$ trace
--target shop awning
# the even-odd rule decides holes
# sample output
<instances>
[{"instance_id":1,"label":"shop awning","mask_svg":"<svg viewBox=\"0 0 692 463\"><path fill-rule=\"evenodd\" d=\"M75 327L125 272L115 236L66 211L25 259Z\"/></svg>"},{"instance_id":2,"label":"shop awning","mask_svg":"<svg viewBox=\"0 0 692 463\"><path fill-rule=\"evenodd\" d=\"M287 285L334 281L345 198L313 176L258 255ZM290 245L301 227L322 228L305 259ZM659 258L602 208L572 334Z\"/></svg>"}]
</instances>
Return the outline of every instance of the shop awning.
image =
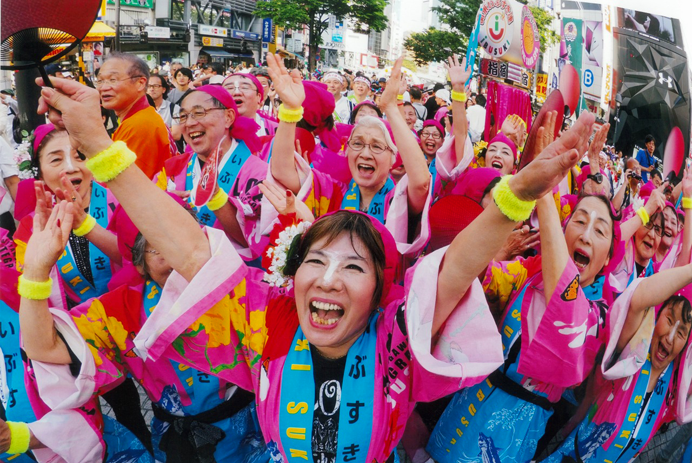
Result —
<instances>
[{"instance_id":1,"label":"shop awning","mask_svg":"<svg viewBox=\"0 0 692 463\"><path fill-rule=\"evenodd\" d=\"M87 35L84 40L84 41L88 42L103 41L105 37L113 37L116 35L116 31L104 23L100 21L95 21Z\"/></svg>"},{"instance_id":2,"label":"shop awning","mask_svg":"<svg viewBox=\"0 0 692 463\"><path fill-rule=\"evenodd\" d=\"M223 50L212 49L204 48L202 52L207 54L211 56L211 57L222 58L231 58L235 56Z\"/></svg>"}]
</instances>

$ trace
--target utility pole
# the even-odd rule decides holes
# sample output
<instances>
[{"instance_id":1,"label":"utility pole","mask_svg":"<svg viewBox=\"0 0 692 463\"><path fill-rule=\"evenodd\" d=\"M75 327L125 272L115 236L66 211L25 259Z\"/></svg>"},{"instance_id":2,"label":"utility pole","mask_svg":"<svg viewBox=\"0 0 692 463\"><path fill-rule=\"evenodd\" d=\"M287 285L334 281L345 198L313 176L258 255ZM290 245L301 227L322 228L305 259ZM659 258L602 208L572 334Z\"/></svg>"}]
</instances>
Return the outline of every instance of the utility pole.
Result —
<instances>
[{"instance_id":1,"label":"utility pole","mask_svg":"<svg viewBox=\"0 0 692 463\"><path fill-rule=\"evenodd\" d=\"M120 0L115 0L115 28L116 32L115 39L115 51L121 51L120 42L120 28L119 30L120 24Z\"/></svg>"}]
</instances>

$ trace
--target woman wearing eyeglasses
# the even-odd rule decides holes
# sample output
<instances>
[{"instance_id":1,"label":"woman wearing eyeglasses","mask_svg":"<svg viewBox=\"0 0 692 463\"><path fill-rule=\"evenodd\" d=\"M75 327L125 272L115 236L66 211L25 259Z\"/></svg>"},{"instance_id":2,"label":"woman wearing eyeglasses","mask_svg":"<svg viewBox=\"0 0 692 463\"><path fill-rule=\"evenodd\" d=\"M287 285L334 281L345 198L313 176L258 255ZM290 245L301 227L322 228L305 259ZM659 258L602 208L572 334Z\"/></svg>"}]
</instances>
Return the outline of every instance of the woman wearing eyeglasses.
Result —
<instances>
[{"instance_id":1,"label":"woman wearing eyeglasses","mask_svg":"<svg viewBox=\"0 0 692 463\"><path fill-rule=\"evenodd\" d=\"M370 116L362 117L353 130L344 147L345 154L351 178L349 182L341 182L334 179L327 170L330 166L326 165L320 170L310 167L301 157L294 153L294 143L296 124L302 117L306 91L299 77L292 77L282 64L269 59L269 71L276 90L284 105L279 115L280 122L274 142L270 163L271 179L290 190L312 210L313 215L317 218L329 212L340 209L361 211L376 218L392 232L402 253L414 253L423 247L429 235L429 228L424 210L429 206L431 181L424 155L398 108L397 95L400 85L402 59L398 60L380 103L388 120L396 145L382 119ZM399 153L408 174L396 185L390 177L390 171ZM415 239L409 241L409 219L416 219L423 212L421 231ZM282 116L282 112L289 115L288 120L295 113L295 122L287 122L287 118ZM268 212L270 208L263 208L263 213ZM319 103L307 101L306 105Z\"/></svg>"}]
</instances>

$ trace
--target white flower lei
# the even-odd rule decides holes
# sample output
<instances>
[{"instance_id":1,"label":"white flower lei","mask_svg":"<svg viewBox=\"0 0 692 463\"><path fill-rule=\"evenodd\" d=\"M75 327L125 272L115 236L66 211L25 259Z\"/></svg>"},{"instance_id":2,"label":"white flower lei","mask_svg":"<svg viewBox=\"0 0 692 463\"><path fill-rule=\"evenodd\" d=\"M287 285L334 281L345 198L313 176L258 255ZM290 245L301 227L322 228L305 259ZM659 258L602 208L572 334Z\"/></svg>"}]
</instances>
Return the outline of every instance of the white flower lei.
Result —
<instances>
[{"instance_id":1,"label":"white flower lei","mask_svg":"<svg viewBox=\"0 0 692 463\"><path fill-rule=\"evenodd\" d=\"M30 139L24 138L21 144L16 147L14 151L14 160L19 170L19 179L28 179L35 178L35 170L31 165L31 154L32 148Z\"/></svg>"},{"instance_id":2,"label":"white flower lei","mask_svg":"<svg viewBox=\"0 0 692 463\"><path fill-rule=\"evenodd\" d=\"M267 272L265 272L264 281L269 283L271 286L291 288L293 284L292 278L284 275L284 270L286 265L287 255L293 241L296 236L305 232L310 226L311 222L301 222L296 225L288 227L278 235L276 246L267 249L267 257L271 257L272 260Z\"/></svg>"}]
</instances>

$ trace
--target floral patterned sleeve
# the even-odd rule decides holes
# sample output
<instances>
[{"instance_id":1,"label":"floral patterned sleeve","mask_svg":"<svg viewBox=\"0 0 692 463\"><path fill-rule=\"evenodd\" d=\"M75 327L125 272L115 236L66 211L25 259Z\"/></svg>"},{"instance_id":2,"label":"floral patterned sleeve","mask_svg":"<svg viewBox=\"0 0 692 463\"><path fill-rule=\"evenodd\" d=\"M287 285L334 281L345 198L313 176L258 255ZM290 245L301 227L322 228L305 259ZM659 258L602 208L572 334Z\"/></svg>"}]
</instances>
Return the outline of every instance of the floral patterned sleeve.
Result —
<instances>
[{"instance_id":1,"label":"floral patterned sleeve","mask_svg":"<svg viewBox=\"0 0 692 463\"><path fill-rule=\"evenodd\" d=\"M532 274L536 264L536 258L526 258L519 257L511 261L504 261L500 262L494 261L489 265L482 283L487 300L494 312L499 312L504 310L513 292L520 289L524 284L530 274ZM540 263L538 267L540 270Z\"/></svg>"}]
</instances>

